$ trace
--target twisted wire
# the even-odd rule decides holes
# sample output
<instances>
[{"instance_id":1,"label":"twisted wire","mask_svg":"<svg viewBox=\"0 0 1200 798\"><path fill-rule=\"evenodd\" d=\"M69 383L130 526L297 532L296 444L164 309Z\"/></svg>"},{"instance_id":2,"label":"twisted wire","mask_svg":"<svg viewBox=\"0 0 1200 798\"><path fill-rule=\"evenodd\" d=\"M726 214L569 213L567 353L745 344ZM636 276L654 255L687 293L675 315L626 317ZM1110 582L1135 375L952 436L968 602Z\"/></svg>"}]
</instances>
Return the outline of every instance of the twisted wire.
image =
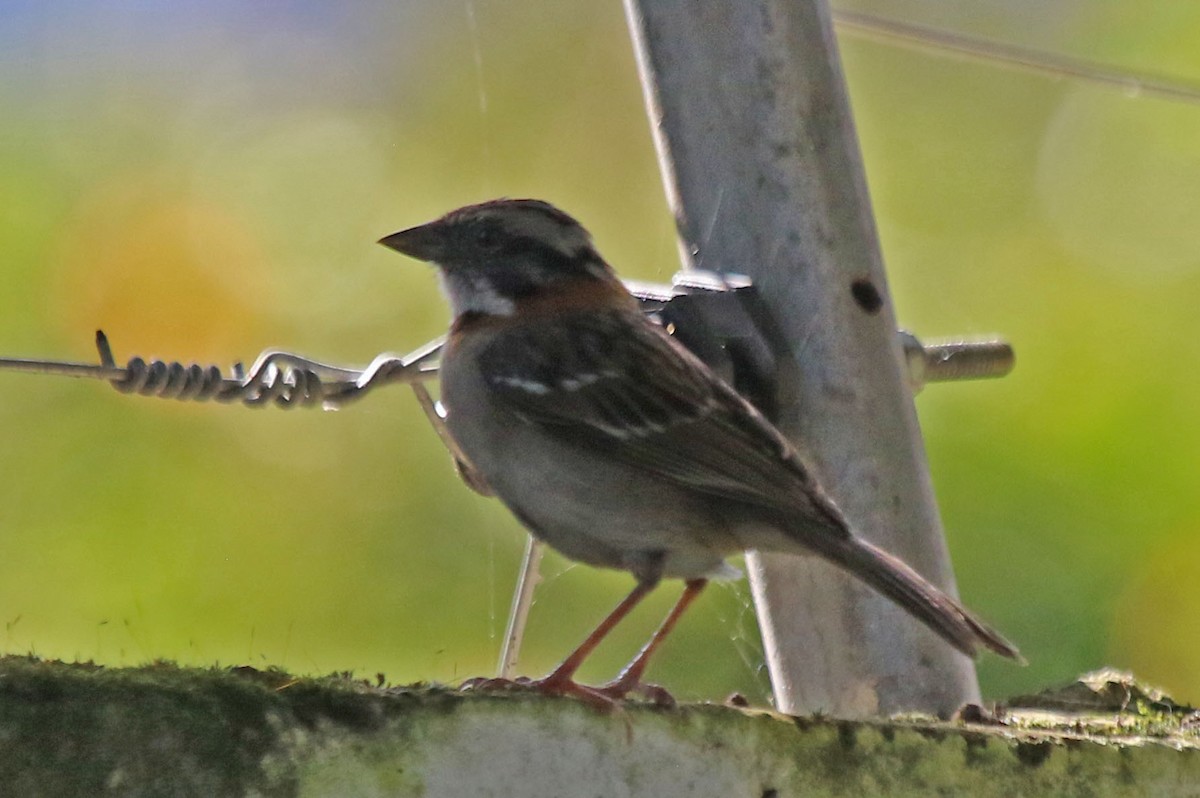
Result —
<instances>
[{"instance_id":1,"label":"twisted wire","mask_svg":"<svg viewBox=\"0 0 1200 798\"><path fill-rule=\"evenodd\" d=\"M283 408L317 406L332 409L357 399L375 387L398 382L415 384L433 377L437 371L436 360L444 339L436 339L406 356L380 355L365 369L359 370L334 366L281 350L267 350L260 354L248 371L238 362L227 376L215 365L205 366L133 356L124 366L118 365L104 331L97 331L95 342L99 356L100 364L0 358L0 368L35 373L106 379L118 392L185 401L239 402L250 407L272 405Z\"/></svg>"},{"instance_id":2,"label":"twisted wire","mask_svg":"<svg viewBox=\"0 0 1200 798\"><path fill-rule=\"evenodd\" d=\"M380 385L400 382L418 386L436 375L438 357L445 338L435 339L405 356L382 354L363 370L335 366L281 350L264 350L247 370L238 362L227 376L217 367L132 356L123 367L117 364L104 331L97 331L95 340L100 364L0 357L0 369L67 376L106 379L118 392L186 401L239 402L252 408L270 405L283 408L315 406L332 409L354 401ZM914 393L927 382L1001 376L1011 370L1013 362L1012 348L1004 341L966 341L926 345L907 332L899 332ZM676 274L672 286L626 282L649 316L658 318L673 300L689 294L734 293L749 286L741 276L687 271ZM740 336L754 334L757 326L753 319L741 318ZM417 397L433 421L432 400L418 390ZM722 328L716 335L729 334Z\"/></svg>"}]
</instances>

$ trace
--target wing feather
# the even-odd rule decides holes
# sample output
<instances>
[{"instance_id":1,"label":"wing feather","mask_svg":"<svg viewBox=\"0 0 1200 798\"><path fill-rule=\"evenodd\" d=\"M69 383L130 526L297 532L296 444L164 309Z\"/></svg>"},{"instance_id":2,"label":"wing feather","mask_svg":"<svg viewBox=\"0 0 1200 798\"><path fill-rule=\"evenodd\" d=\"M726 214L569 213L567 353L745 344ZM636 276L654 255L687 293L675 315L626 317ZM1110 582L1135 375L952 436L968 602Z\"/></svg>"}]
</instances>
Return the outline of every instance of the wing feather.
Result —
<instances>
[{"instance_id":1,"label":"wing feather","mask_svg":"<svg viewBox=\"0 0 1200 798\"><path fill-rule=\"evenodd\" d=\"M744 399L666 333L634 311L611 311L554 319L552 335L546 327L532 325L507 331L491 343L481 358L483 373L499 400L525 422L541 426L550 434L574 441L687 488L785 513L814 506L815 489L808 471L784 437Z\"/></svg>"}]
</instances>

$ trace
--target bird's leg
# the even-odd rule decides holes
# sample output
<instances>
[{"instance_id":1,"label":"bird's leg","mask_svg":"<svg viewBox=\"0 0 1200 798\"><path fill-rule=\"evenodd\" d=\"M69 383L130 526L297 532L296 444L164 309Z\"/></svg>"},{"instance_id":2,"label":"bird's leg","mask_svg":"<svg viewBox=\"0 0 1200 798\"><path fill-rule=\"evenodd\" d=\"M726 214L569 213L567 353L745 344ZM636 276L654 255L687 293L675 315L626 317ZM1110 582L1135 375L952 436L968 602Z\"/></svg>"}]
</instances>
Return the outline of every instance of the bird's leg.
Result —
<instances>
[{"instance_id":1,"label":"bird's leg","mask_svg":"<svg viewBox=\"0 0 1200 798\"><path fill-rule=\"evenodd\" d=\"M679 619L707 585L707 579L693 579L686 582L685 589L677 602L650 639L631 662L625 667L614 681L595 690L601 694L613 700L620 700L634 690L645 690L652 699L660 703L674 703L672 698L663 688L651 685L643 685L641 679L652 656L677 623Z\"/></svg>"},{"instance_id":2,"label":"bird's leg","mask_svg":"<svg viewBox=\"0 0 1200 798\"><path fill-rule=\"evenodd\" d=\"M560 695L574 695L602 708L611 707L616 701L594 688L579 684L573 680L574 674L590 654L621 620L633 610L656 586L658 579L641 579L633 589L561 664L545 677L533 681L524 677L513 680L506 678L482 678L470 679L463 683L462 690L475 690L507 689L516 686L531 688L547 694Z\"/></svg>"},{"instance_id":3,"label":"bird's leg","mask_svg":"<svg viewBox=\"0 0 1200 798\"><path fill-rule=\"evenodd\" d=\"M596 690L576 683L573 678L578 669L597 646L612 630L615 626L637 606L655 586L654 581L639 581L637 585L574 651L553 671L541 679L531 682L532 687L546 693L575 695L595 703L610 704L611 700L601 694Z\"/></svg>"}]
</instances>

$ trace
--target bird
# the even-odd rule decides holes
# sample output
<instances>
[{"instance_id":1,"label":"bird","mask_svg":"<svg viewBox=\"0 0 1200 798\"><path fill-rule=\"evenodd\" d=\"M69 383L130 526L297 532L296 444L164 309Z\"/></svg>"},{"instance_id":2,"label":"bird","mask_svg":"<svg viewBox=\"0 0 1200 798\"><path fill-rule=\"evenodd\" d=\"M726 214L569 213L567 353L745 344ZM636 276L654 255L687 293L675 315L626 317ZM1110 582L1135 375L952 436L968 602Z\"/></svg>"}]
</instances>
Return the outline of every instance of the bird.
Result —
<instances>
[{"instance_id":1,"label":"bird","mask_svg":"<svg viewBox=\"0 0 1200 798\"><path fill-rule=\"evenodd\" d=\"M802 451L730 385L640 310L639 304L596 248L588 231L572 216L543 200L505 198L462 207L429 222L385 236L379 244L436 267L453 317L439 365L440 397L461 472L469 484L498 498L530 533L573 561L631 572L636 586L583 642L547 676L525 682L547 694L574 695L597 703L621 701L634 691L654 692L641 679L652 656L711 578L737 574L726 558L747 550L814 555L836 565L894 602L962 653L974 657L980 646L1015 660L1021 656L1011 643L902 560L856 535L847 519L821 485ZM651 638L612 682L595 688L574 681L579 666L609 632L666 577L684 579L684 592Z\"/></svg>"}]
</instances>

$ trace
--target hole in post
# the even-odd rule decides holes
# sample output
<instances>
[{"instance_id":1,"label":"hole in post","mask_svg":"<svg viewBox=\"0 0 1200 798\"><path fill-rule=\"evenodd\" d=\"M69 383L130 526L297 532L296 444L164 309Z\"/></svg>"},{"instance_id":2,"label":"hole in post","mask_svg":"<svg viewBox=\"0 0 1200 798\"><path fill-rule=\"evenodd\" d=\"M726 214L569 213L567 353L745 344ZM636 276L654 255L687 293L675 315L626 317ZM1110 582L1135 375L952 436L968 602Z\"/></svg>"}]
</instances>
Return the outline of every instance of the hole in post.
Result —
<instances>
[{"instance_id":1,"label":"hole in post","mask_svg":"<svg viewBox=\"0 0 1200 798\"><path fill-rule=\"evenodd\" d=\"M877 313L883 306L883 299L878 290L869 279L859 278L851 282L851 294L857 304L867 313L873 315Z\"/></svg>"}]
</instances>

